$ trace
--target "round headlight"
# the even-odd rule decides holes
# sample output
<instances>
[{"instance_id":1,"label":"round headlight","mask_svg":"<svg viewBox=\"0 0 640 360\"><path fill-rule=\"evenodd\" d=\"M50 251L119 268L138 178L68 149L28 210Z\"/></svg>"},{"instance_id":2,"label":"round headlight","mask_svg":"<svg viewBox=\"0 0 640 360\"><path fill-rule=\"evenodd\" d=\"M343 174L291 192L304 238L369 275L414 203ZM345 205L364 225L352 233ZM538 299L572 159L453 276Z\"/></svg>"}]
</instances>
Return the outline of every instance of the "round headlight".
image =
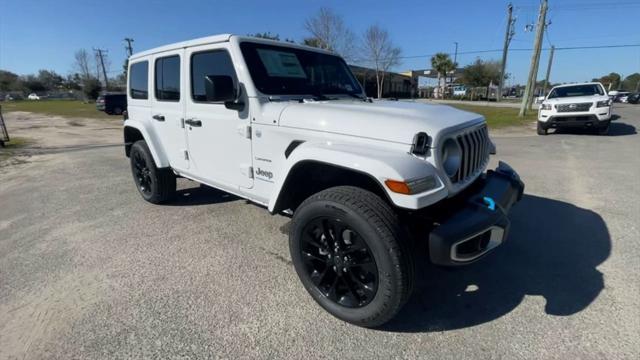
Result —
<instances>
[{"instance_id":1,"label":"round headlight","mask_svg":"<svg viewBox=\"0 0 640 360\"><path fill-rule=\"evenodd\" d=\"M448 138L443 144L441 152L441 161L443 168L445 172L448 177L453 177L457 172L461 164L462 153L460 147L456 141L452 138Z\"/></svg>"}]
</instances>

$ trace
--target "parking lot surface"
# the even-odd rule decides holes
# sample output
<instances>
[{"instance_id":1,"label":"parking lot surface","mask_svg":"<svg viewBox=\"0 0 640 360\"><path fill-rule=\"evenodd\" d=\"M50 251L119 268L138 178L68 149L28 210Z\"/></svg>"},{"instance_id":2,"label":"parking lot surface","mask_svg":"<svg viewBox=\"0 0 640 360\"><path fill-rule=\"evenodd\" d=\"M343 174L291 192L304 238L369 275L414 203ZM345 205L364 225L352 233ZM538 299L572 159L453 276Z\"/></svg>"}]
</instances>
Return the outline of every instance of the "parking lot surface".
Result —
<instances>
[{"instance_id":1,"label":"parking lot surface","mask_svg":"<svg viewBox=\"0 0 640 360\"><path fill-rule=\"evenodd\" d=\"M119 121L53 119L16 112L5 116L12 135L36 138L37 143L0 167L0 358L265 358L532 358L635 359L640 352L640 162L640 106L616 105L614 112L619 115L607 137L583 132L564 132L537 137L534 127L505 130L492 134L498 149L491 166L501 159L516 168L527 185L523 200L512 209L512 225L508 242L486 258L468 267L451 270L421 264L418 270L419 281L414 296L396 319L379 330L364 329L339 321L317 306L301 285L291 265L286 235L281 231L290 220L235 197L180 178L178 200L162 207L144 202L135 189L123 148Z\"/></svg>"}]
</instances>

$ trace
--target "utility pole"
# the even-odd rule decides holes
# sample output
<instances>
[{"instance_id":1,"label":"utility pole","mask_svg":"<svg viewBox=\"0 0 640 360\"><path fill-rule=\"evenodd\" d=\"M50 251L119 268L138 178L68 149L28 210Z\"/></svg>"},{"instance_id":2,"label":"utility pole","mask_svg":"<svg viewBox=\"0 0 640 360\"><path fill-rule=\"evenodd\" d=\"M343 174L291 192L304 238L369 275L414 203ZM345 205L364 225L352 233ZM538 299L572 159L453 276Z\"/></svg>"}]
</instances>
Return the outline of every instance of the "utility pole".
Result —
<instances>
[{"instance_id":1,"label":"utility pole","mask_svg":"<svg viewBox=\"0 0 640 360\"><path fill-rule=\"evenodd\" d=\"M128 55L129 58L132 54L133 49L132 48L132 44L134 41L134 39L132 38L126 38L123 40L127 42L127 44L125 47L127 51Z\"/></svg>"},{"instance_id":2,"label":"utility pole","mask_svg":"<svg viewBox=\"0 0 640 360\"><path fill-rule=\"evenodd\" d=\"M458 46L458 42L454 42L455 46L454 59L454 68L450 76L450 83L453 83L454 75L455 75L455 71L457 68L457 60ZM445 82L446 84L446 81Z\"/></svg>"},{"instance_id":3,"label":"utility pole","mask_svg":"<svg viewBox=\"0 0 640 360\"><path fill-rule=\"evenodd\" d=\"M104 53L108 52L106 51L108 50L100 49L94 49L98 56L100 61L100 65L102 69L102 71L104 78L105 84L105 88L109 89L108 88L108 81L106 69L104 63Z\"/></svg>"},{"instance_id":4,"label":"utility pole","mask_svg":"<svg viewBox=\"0 0 640 360\"><path fill-rule=\"evenodd\" d=\"M551 48L548 63L545 80L543 90L542 96L546 95L547 88L549 84L549 79L552 65L555 48L552 44Z\"/></svg>"},{"instance_id":5,"label":"utility pole","mask_svg":"<svg viewBox=\"0 0 640 360\"><path fill-rule=\"evenodd\" d=\"M507 57L508 50L510 42L514 35L515 34L514 27L516 19L512 18L513 10L513 6L510 2L507 7L508 15L507 27L506 29L503 50L499 83L498 85L497 102L501 101L503 91L505 74Z\"/></svg>"},{"instance_id":6,"label":"utility pole","mask_svg":"<svg viewBox=\"0 0 640 360\"><path fill-rule=\"evenodd\" d=\"M534 42L534 50L532 56L529 74L519 113L519 117L524 117L529 109L533 98L533 94L535 87L535 83L537 76L537 72L541 49L546 17L546 13L548 6L547 0L542 0L539 13L536 31L536 36Z\"/></svg>"}]
</instances>

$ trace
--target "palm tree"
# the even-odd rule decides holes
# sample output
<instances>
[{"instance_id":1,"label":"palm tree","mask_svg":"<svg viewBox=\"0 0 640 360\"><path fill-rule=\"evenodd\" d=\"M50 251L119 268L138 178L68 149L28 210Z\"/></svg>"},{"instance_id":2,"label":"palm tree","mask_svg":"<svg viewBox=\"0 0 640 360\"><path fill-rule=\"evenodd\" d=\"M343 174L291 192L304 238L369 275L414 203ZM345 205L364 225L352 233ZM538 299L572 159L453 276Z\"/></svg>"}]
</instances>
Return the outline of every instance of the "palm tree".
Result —
<instances>
[{"instance_id":1,"label":"palm tree","mask_svg":"<svg viewBox=\"0 0 640 360\"><path fill-rule=\"evenodd\" d=\"M456 65L451 59L449 55L445 53L436 53L431 59L431 65L433 69L437 71L438 75L438 79L439 97L442 97L443 93L443 89L441 87L441 80L444 75L446 80L446 74L451 71L455 69Z\"/></svg>"}]
</instances>

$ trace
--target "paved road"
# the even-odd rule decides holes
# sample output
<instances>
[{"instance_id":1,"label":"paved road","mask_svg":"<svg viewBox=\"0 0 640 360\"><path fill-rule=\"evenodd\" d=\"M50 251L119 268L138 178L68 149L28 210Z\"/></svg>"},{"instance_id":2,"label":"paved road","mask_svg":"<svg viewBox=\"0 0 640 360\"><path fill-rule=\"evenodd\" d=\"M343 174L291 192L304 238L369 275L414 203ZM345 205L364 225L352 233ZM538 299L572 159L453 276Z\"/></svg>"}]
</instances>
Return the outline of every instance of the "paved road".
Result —
<instances>
[{"instance_id":1,"label":"paved road","mask_svg":"<svg viewBox=\"0 0 640 360\"><path fill-rule=\"evenodd\" d=\"M611 137L569 133L535 136L533 130L495 134L499 158L517 168L527 184L526 197L513 210L513 225L509 242L483 261L463 269L447 270L421 266L418 290L396 320L379 330L363 329L338 321L319 308L304 291L291 266L286 237L280 230L289 221L286 217L269 215L264 209L228 195L181 180L180 199L168 206L153 206L142 201L135 189L121 147L108 147L46 151L0 169L0 358L211 358L436 358L531 358L630 359L640 354L640 231L640 135L640 106L616 108L621 117L612 126Z\"/></svg>"}]
</instances>

